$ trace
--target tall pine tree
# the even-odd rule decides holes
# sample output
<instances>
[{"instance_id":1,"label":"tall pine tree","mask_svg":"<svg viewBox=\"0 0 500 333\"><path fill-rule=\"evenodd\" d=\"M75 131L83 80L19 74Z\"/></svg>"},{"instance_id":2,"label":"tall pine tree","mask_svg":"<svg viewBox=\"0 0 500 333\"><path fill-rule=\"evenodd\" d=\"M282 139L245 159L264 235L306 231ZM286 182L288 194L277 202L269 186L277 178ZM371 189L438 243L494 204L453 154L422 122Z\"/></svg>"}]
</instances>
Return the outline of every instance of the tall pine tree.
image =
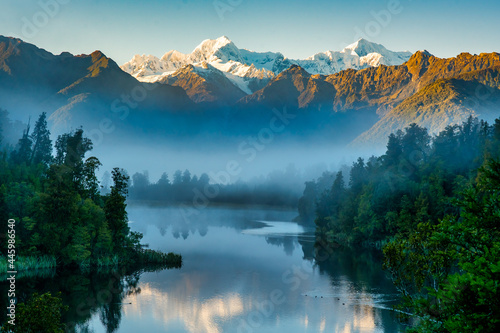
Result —
<instances>
[{"instance_id":1,"label":"tall pine tree","mask_svg":"<svg viewBox=\"0 0 500 333\"><path fill-rule=\"evenodd\" d=\"M31 164L37 164L41 163L45 165L49 165L52 159L52 142L50 138L50 132L47 127L46 114L44 111L39 117L35 125L33 132L30 137L32 141L33 145L30 161Z\"/></svg>"}]
</instances>

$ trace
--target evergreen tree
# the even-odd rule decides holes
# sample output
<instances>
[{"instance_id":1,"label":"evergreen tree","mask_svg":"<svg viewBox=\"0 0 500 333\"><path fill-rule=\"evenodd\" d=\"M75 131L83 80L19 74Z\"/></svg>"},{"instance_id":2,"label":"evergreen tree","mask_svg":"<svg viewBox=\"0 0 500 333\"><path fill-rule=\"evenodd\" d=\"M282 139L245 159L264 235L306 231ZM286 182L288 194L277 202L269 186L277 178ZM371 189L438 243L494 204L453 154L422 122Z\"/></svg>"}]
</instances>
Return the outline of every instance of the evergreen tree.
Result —
<instances>
[{"instance_id":1,"label":"evergreen tree","mask_svg":"<svg viewBox=\"0 0 500 333\"><path fill-rule=\"evenodd\" d=\"M182 177L182 181L185 185L186 184L190 183L191 179L191 175L190 171L186 169L183 174Z\"/></svg>"},{"instance_id":2,"label":"evergreen tree","mask_svg":"<svg viewBox=\"0 0 500 333\"><path fill-rule=\"evenodd\" d=\"M165 187L169 185L170 185L170 181L166 172L163 172L160 178L157 183L157 185L162 186L160 187Z\"/></svg>"},{"instance_id":3,"label":"evergreen tree","mask_svg":"<svg viewBox=\"0 0 500 333\"><path fill-rule=\"evenodd\" d=\"M100 166L103 166L97 158L92 156L87 159L84 164L83 171L84 183L85 197L91 199L97 203L100 201L99 186L99 182L97 178L96 173Z\"/></svg>"},{"instance_id":4,"label":"evergreen tree","mask_svg":"<svg viewBox=\"0 0 500 333\"><path fill-rule=\"evenodd\" d=\"M30 129L29 123L24 131L21 139L19 140L15 151L14 150L11 154L12 161L16 164L24 163L28 166L30 164L32 152L32 140L29 133Z\"/></svg>"},{"instance_id":5,"label":"evergreen tree","mask_svg":"<svg viewBox=\"0 0 500 333\"><path fill-rule=\"evenodd\" d=\"M414 330L421 332L498 332L500 323L500 163L491 159L480 171L477 184L466 189L463 193L463 199L458 202L461 209L459 217L448 216L435 226L428 223L420 223L408 237L396 239L384 248L385 266L392 274L396 285L404 296L406 311L410 311L421 318Z\"/></svg>"},{"instance_id":6,"label":"evergreen tree","mask_svg":"<svg viewBox=\"0 0 500 333\"><path fill-rule=\"evenodd\" d=\"M384 162L384 167L389 168L397 165L402 154L402 144L401 142L402 132L398 130L397 134L391 133L388 138L387 150L385 155L382 157Z\"/></svg>"},{"instance_id":7,"label":"evergreen tree","mask_svg":"<svg viewBox=\"0 0 500 333\"><path fill-rule=\"evenodd\" d=\"M106 218L110 229L115 251L122 253L127 245L126 242L129 231L127 214L126 209L126 198L128 191L127 189L129 177L125 175L123 171L118 168L114 168L112 172L112 177L114 184L111 188L111 192L106 201L104 211L105 209Z\"/></svg>"},{"instance_id":8,"label":"evergreen tree","mask_svg":"<svg viewBox=\"0 0 500 333\"><path fill-rule=\"evenodd\" d=\"M39 243L35 244L40 252L46 254L60 256L63 263L68 264L72 262L73 258L70 252L72 240L75 229L79 224L78 206L80 199L71 182L71 172L66 165L53 165L48 168L47 174L46 187L44 192L39 194L38 200L36 205L35 216L37 222L34 231L38 236L34 238L39 239Z\"/></svg>"},{"instance_id":9,"label":"evergreen tree","mask_svg":"<svg viewBox=\"0 0 500 333\"><path fill-rule=\"evenodd\" d=\"M352 167L350 171L350 176L349 185L354 193L358 193L361 191L362 187L368 180L368 173L365 167L365 164L363 159L361 158L357 158L359 159L355 162L354 162Z\"/></svg>"},{"instance_id":10,"label":"evergreen tree","mask_svg":"<svg viewBox=\"0 0 500 333\"><path fill-rule=\"evenodd\" d=\"M174 185L181 184L182 182L182 172L181 170L177 170L177 172L176 170L173 176L173 183Z\"/></svg>"},{"instance_id":11,"label":"evergreen tree","mask_svg":"<svg viewBox=\"0 0 500 333\"><path fill-rule=\"evenodd\" d=\"M52 158L52 142L50 138L50 132L47 127L46 114L44 111L39 117L36 123L32 134L31 135L31 139L33 143L33 147L30 160L30 164L36 164L41 163L47 166L51 162Z\"/></svg>"},{"instance_id":12,"label":"evergreen tree","mask_svg":"<svg viewBox=\"0 0 500 333\"><path fill-rule=\"evenodd\" d=\"M414 123L405 128L405 133L401 140L403 156L408 161L413 165L416 165L423 162L425 158L429 151L430 147L431 138L426 128L421 127Z\"/></svg>"},{"instance_id":13,"label":"evergreen tree","mask_svg":"<svg viewBox=\"0 0 500 333\"><path fill-rule=\"evenodd\" d=\"M83 195L85 192L85 172L84 157L86 153L92 149L93 145L90 139L83 137L83 129L78 129L73 133L60 135L56 142L56 157L55 162L60 165L65 165L71 173L71 182L76 190Z\"/></svg>"},{"instance_id":14,"label":"evergreen tree","mask_svg":"<svg viewBox=\"0 0 500 333\"><path fill-rule=\"evenodd\" d=\"M207 185L208 185L210 180L209 176L205 173L204 173L202 174L201 174L199 179L199 183L201 187L202 188Z\"/></svg>"},{"instance_id":15,"label":"evergreen tree","mask_svg":"<svg viewBox=\"0 0 500 333\"><path fill-rule=\"evenodd\" d=\"M299 199L298 206L298 210L301 221L305 223L309 223L310 221L314 221L315 215L315 203L317 199L316 187L316 183L313 181L305 182L305 188L303 192L303 196Z\"/></svg>"}]
</instances>

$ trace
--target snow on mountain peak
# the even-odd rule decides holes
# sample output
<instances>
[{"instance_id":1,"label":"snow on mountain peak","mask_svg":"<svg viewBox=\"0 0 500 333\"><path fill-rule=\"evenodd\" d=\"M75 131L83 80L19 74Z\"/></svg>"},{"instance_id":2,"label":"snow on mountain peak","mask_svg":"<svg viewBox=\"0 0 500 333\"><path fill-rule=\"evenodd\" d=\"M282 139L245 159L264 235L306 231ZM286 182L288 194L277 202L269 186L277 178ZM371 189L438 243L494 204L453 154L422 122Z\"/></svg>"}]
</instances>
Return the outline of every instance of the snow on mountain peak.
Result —
<instances>
[{"instance_id":1,"label":"snow on mountain peak","mask_svg":"<svg viewBox=\"0 0 500 333\"><path fill-rule=\"evenodd\" d=\"M214 61L216 57L224 61L235 60L234 58L238 58L239 50L230 39L225 36L223 36L216 39L209 39L205 40L196 47L191 54L190 57L194 63L204 61Z\"/></svg>"},{"instance_id":2,"label":"snow on mountain peak","mask_svg":"<svg viewBox=\"0 0 500 333\"><path fill-rule=\"evenodd\" d=\"M197 51L198 50L212 53L224 46L233 42L230 39L225 36L222 36L216 39L207 39L203 41L195 48L193 52Z\"/></svg>"},{"instance_id":3,"label":"snow on mountain peak","mask_svg":"<svg viewBox=\"0 0 500 333\"><path fill-rule=\"evenodd\" d=\"M125 71L132 74L135 78L146 76L154 75L158 75L165 72L166 68L161 60L156 57L151 55L144 55L135 55L130 62L124 64L121 68Z\"/></svg>"},{"instance_id":4,"label":"snow on mountain peak","mask_svg":"<svg viewBox=\"0 0 500 333\"><path fill-rule=\"evenodd\" d=\"M408 52L395 52L387 50L384 46L366 40L361 38L354 43L347 46L341 51L328 51L319 53L302 60L289 59L278 52L256 52L245 49L239 49L227 36L222 36L216 39L207 39L202 42L189 54L184 54L175 50L167 52L159 59L153 56L134 56L132 60L120 67L141 81L155 82L166 76L171 75L176 71L188 65L193 65L204 68L208 65L223 73L244 91L249 92L250 88L243 86L253 80L266 80L271 79L294 64L302 67L311 74L331 75L347 68L361 69L381 65L399 65L408 60L412 54Z\"/></svg>"},{"instance_id":5,"label":"snow on mountain peak","mask_svg":"<svg viewBox=\"0 0 500 333\"><path fill-rule=\"evenodd\" d=\"M383 55L389 51L383 45L370 42L365 39L361 38L354 43L347 46L340 52L347 53L361 57L365 56L371 53L378 53Z\"/></svg>"}]
</instances>

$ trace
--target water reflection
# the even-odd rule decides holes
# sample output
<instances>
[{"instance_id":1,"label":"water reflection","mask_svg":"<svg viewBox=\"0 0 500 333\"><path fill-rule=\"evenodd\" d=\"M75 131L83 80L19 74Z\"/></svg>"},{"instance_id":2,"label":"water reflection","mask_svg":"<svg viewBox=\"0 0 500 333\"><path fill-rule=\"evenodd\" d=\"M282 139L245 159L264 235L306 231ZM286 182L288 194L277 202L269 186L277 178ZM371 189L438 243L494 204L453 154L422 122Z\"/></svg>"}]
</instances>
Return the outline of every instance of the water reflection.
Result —
<instances>
[{"instance_id":1,"label":"water reflection","mask_svg":"<svg viewBox=\"0 0 500 333\"><path fill-rule=\"evenodd\" d=\"M151 317L156 321L160 321L167 327L183 326L188 332L206 332L215 333L222 332L219 323L240 315L245 311L244 303L240 295L236 294L231 294L223 296L216 296L207 299L202 302L194 302L191 293L185 302L180 301L182 296L187 296L185 289L179 293L169 294L155 288L149 283L143 285L143 291L140 297L130 297L126 300L132 302L132 307L124 307L124 315L134 319L141 320L146 320Z\"/></svg>"},{"instance_id":2,"label":"water reflection","mask_svg":"<svg viewBox=\"0 0 500 333\"><path fill-rule=\"evenodd\" d=\"M131 226L141 232L146 232L147 225L153 225L157 227L161 235L165 236L167 229L170 229L173 237L177 239L181 238L187 240L190 235L198 234L203 237L208 233L209 227L220 227L231 228L237 230L244 230L255 228L265 227L267 222L262 221L275 221L282 217L286 221L290 221L298 214L293 210L278 210L242 208L238 209L230 209L222 207L208 208L200 210L196 210L192 208L180 207L167 207L132 205L128 208L134 213L129 217L132 221Z\"/></svg>"},{"instance_id":3,"label":"water reflection","mask_svg":"<svg viewBox=\"0 0 500 333\"><path fill-rule=\"evenodd\" d=\"M395 332L400 328L389 308L395 299L395 291L380 267L380 257L373 253L340 249L327 255L314 253L314 237L311 231L289 222L296 214L292 211L280 211L225 209L205 209L198 220L185 221L179 209L167 208L131 207L128 214L133 222L130 227L145 234L144 240L151 248L182 253L184 265L181 269L141 272L59 275L54 279L40 279L27 282L18 289L25 290L62 290L65 304L70 305L71 311L65 317L71 330L81 332L243 332ZM105 293L111 285L113 290L112 294Z\"/></svg>"},{"instance_id":4,"label":"water reflection","mask_svg":"<svg viewBox=\"0 0 500 333\"><path fill-rule=\"evenodd\" d=\"M31 271L30 275L18 275L16 282L16 294L18 303L24 303L31 297L34 292L42 293L49 292L53 294L60 292L64 304L69 306L68 311L63 314L63 320L66 324L66 332L83 332L92 331L88 323L89 319L93 316L98 316L106 332L114 332L118 330L122 317L123 299L140 293L141 289L138 285L141 274L145 273L144 269L139 270L129 269L110 268L97 271L85 272L78 270L59 270L53 269L49 274L46 270L40 271ZM4 297L7 293L7 284L1 282L0 287L1 296L0 301L3 307L8 300ZM164 270L164 266L149 267L149 271ZM5 321L5 313L1 312L0 324Z\"/></svg>"},{"instance_id":5,"label":"water reflection","mask_svg":"<svg viewBox=\"0 0 500 333\"><path fill-rule=\"evenodd\" d=\"M381 277L385 280L378 257L340 250L320 262L315 261L313 234L294 224L281 222L293 219L295 212L279 212L208 209L203 218L184 225L179 215L169 209L153 209L149 211L141 208L130 213L136 220L141 216L147 216L149 222L155 221L155 225L142 228L146 240L152 248L177 250L184 255L184 267L179 271L169 271L143 275L140 282L142 292L125 299L133 305L124 308L124 314L120 332L132 332L146 322L149 331L172 332L368 332L398 331L398 325L388 309L395 295L390 282L380 284ZM189 232L186 240L175 235L183 228ZM273 296L276 292L280 293L282 302L272 302ZM164 228L165 233L158 233L158 228ZM199 232L203 226L207 230L203 234ZM164 218L153 217L156 213Z\"/></svg>"}]
</instances>

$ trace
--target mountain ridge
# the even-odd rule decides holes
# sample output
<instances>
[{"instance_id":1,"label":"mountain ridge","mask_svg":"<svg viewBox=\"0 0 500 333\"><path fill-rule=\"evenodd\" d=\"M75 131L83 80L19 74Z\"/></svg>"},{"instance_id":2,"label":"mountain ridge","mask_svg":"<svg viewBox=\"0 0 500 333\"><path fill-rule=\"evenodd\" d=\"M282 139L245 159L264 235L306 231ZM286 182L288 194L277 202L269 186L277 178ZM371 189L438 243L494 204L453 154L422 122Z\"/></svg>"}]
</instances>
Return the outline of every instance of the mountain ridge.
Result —
<instances>
[{"instance_id":1,"label":"mountain ridge","mask_svg":"<svg viewBox=\"0 0 500 333\"><path fill-rule=\"evenodd\" d=\"M86 124L92 127L98 127L97 123L104 118L117 116L111 110L114 101L120 101L125 94L129 95L136 89L147 91L147 97L142 103L148 109L154 108L154 104L162 104L162 109L171 109L182 110L186 108L197 109L183 89L166 84L158 85L153 89L146 87L147 83L140 82L121 70L117 64L100 51L95 51L88 55L73 55L67 52L56 55L18 39L0 36L0 98L3 108L10 110L18 110L27 116L35 109L37 113L47 112L55 127L61 131L68 130L76 126ZM140 110L132 110L134 114Z\"/></svg>"},{"instance_id":2,"label":"mountain ridge","mask_svg":"<svg viewBox=\"0 0 500 333\"><path fill-rule=\"evenodd\" d=\"M383 145L390 134L413 123L427 128L431 134L437 134L450 124L460 124L470 116L478 117L491 123L496 118L500 116L500 65L489 68L473 71L449 78L441 78L426 86L404 101L378 121L372 128L362 134L353 141L353 146Z\"/></svg>"},{"instance_id":3,"label":"mountain ridge","mask_svg":"<svg viewBox=\"0 0 500 333\"><path fill-rule=\"evenodd\" d=\"M382 64L361 69L346 69L330 75L312 74L298 64L294 64L285 58L273 58L271 53L257 53L236 48L229 39L204 41L192 57L208 60L193 64L182 65L183 55L175 50L165 54L171 61L178 61L179 68L155 83L141 82L121 69L115 62L100 51L75 56L66 52L56 55L20 40L0 36L0 93L1 107L23 115L33 113L47 112L51 121L67 129L82 125L92 129L99 128L100 121L110 118L127 128L140 132L152 127L159 133L166 134L206 132L222 135L245 135L263 127L271 109L290 109L299 119L288 129L294 133L307 133L320 138L324 135L339 141L343 134L364 144L384 141L391 130L404 128L410 120L429 127L432 133L471 114L490 118L500 110L499 81L500 54L495 52L476 55L462 53L452 58L438 58L426 51L417 51L402 64L389 66ZM374 54L382 45L360 41L344 49L344 53ZM256 60L241 73L242 68L234 60ZM473 89L487 90L491 96L484 102ZM213 50L223 52L226 62L221 64L221 55L207 57ZM287 67L275 74L269 70L281 66ZM216 65L208 62L216 58ZM220 70L221 66L226 66L227 71Z\"/></svg>"},{"instance_id":4,"label":"mountain ridge","mask_svg":"<svg viewBox=\"0 0 500 333\"><path fill-rule=\"evenodd\" d=\"M231 74L247 83L246 88L241 86L241 82L234 82L241 90L251 93L257 91L250 86L260 79L271 79L294 64L302 67L312 74L322 74L326 75L335 73L347 68L361 69L382 64L389 65L400 64L411 56L411 52L393 52L380 45L361 39L340 51L331 51L321 52L302 60L289 59L279 52L257 52L238 48L226 35L215 39L207 39L203 41L189 54L183 54L174 50L167 52L160 58L150 55L135 55L132 60L122 65L122 69L143 82L157 82L170 75L184 66L189 65L199 66L202 62L206 62L223 72Z\"/></svg>"}]
</instances>

